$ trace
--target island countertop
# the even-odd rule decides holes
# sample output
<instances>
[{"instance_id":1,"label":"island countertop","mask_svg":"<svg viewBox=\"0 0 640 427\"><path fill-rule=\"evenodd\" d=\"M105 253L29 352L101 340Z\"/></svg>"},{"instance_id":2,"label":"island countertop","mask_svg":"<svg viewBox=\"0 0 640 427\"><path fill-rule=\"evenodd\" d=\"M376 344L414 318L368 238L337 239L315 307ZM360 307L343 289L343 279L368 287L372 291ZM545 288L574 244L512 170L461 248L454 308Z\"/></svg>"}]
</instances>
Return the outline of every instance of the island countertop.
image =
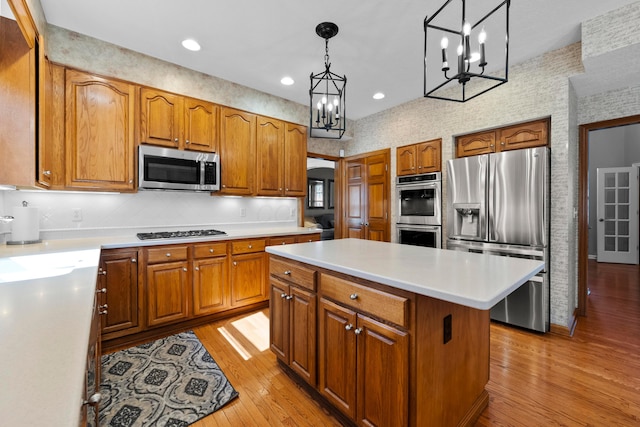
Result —
<instances>
[{"instance_id":1,"label":"island countertop","mask_svg":"<svg viewBox=\"0 0 640 427\"><path fill-rule=\"evenodd\" d=\"M418 294L482 310L488 310L501 300L544 268L544 262L532 260L414 246L357 239L339 239L291 245L266 247L266 251L271 254L280 256L308 264L401 289Z\"/></svg>"}]
</instances>

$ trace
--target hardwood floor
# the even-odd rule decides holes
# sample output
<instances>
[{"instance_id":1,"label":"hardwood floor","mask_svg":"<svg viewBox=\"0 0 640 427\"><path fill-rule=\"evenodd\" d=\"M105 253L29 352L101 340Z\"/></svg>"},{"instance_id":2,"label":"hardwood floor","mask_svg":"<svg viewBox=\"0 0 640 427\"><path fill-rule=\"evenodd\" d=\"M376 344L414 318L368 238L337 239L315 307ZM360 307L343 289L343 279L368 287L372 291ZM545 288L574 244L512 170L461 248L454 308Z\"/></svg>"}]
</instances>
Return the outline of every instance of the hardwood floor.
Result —
<instances>
[{"instance_id":1,"label":"hardwood floor","mask_svg":"<svg viewBox=\"0 0 640 427\"><path fill-rule=\"evenodd\" d=\"M490 397L490 404L478 420L475 426L640 426L640 269L635 266L589 263L589 286L592 294L588 297L587 317L580 318L573 338L549 334L538 334L494 323L491 327L491 343L490 380L487 387ZM253 344L238 331L248 331L247 325L232 324L237 318L193 329L239 392L240 397L215 413L194 424L198 427L231 426L339 426L337 420L326 413L277 366L276 359L269 349L259 350L264 344ZM256 316L247 334L268 339L268 328L264 322L265 317ZM218 328L222 328L240 344L249 359L245 360L222 335Z\"/></svg>"}]
</instances>

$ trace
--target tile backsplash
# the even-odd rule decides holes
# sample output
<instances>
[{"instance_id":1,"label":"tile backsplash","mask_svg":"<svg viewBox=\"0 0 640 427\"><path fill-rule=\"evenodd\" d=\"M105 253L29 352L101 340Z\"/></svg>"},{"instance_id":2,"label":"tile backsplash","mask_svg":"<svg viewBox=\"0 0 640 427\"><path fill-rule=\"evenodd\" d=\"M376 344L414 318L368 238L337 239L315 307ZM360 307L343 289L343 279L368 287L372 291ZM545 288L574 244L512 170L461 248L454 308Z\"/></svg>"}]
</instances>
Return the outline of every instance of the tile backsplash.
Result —
<instances>
[{"instance_id":1,"label":"tile backsplash","mask_svg":"<svg viewBox=\"0 0 640 427\"><path fill-rule=\"evenodd\" d=\"M78 192L30 191L1 191L0 196L0 215L10 215L14 206L21 206L23 201L39 209L40 225L40 238L47 239L125 235L141 231L172 229L218 228L226 230L242 227L289 227L297 225L297 200L293 198L277 198L212 196L207 193L173 192L169 191L147 191L131 194ZM10 240L11 224L2 224L0 230L0 241Z\"/></svg>"}]
</instances>

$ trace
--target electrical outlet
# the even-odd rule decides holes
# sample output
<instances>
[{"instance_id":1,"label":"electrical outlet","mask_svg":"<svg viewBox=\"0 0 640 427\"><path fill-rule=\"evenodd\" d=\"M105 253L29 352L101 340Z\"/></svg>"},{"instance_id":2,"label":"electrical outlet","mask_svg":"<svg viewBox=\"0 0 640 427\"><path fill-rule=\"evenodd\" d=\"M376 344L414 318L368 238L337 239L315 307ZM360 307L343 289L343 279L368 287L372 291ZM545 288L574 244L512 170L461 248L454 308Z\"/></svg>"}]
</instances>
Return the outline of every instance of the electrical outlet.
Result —
<instances>
[{"instance_id":1,"label":"electrical outlet","mask_svg":"<svg viewBox=\"0 0 640 427\"><path fill-rule=\"evenodd\" d=\"M240 217L246 217L246 208L240 208Z\"/></svg>"},{"instance_id":2,"label":"electrical outlet","mask_svg":"<svg viewBox=\"0 0 640 427\"><path fill-rule=\"evenodd\" d=\"M450 314L446 316L445 316L443 320L443 344L445 344L449 342L452 338L452 315Z\"/></svg>"},{"instance_id":3,"label":"electrical outlet","mask_svg":"<svg viewBox=\"0 0 640 427\"><path fill-rule=\"evenodd\" d=\"M72 208L72 221L75 222L81 222L82 220L82 212L81 208Z\"/></svg>"}]
</instances>

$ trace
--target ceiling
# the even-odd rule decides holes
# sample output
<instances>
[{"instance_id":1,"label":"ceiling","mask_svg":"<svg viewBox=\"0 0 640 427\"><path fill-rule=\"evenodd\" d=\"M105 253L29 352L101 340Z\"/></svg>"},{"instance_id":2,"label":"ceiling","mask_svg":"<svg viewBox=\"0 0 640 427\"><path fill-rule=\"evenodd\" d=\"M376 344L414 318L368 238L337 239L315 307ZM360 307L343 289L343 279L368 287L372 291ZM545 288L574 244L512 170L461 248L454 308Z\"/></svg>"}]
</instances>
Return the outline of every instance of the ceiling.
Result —
<instances>
[{"instance_id":1,"label":"ceiling","mask_svg":"<svg viewBox=\"0 0 640 427\"><path fill-rule=\"evenodd\" d=\"M309 75L324 70L325 42L315 32L316 25L324 21L335 22L340 33L329 41L331 72L347 76L347 118L355 120L420 97L423 93L424 17L436 12L445 0L366 0L326 0L319 2L292 0L245 0L227 1L195 0L182 1L174 0L40 0L49 23L167 61L303 104L309 104ZM512 0L510 11L509 66L578 41L580 37L580 23L630 3L635 0ZM490 11L500 0L469 0L466 9L478 6ZM180 45L184 38L194 38L203 48L198 52L187 51ZM289 87L279 83L283 76L291 76L296 82ZM385 99L375 101L372 97L375 92L385 92Z\"/></svg>"}]
</instances>

